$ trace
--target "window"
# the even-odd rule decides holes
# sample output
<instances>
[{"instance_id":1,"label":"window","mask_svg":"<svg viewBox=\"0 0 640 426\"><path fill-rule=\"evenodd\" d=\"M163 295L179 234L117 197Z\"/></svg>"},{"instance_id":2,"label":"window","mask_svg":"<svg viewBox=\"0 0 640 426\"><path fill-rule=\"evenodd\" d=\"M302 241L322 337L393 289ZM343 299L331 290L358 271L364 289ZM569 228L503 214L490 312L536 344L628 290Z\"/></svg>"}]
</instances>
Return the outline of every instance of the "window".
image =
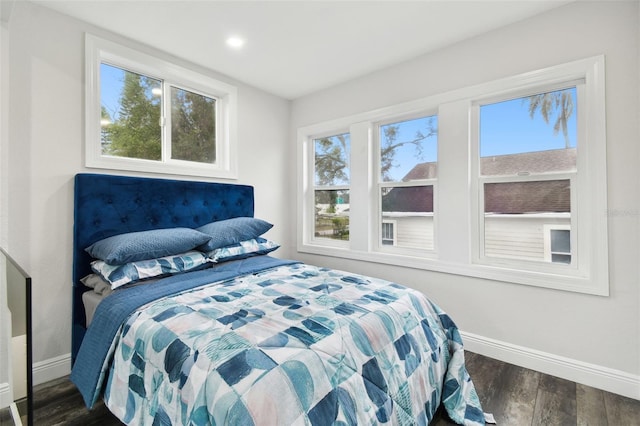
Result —
<instances>
[{"instance_id":1,"label":"window","mask_svg":"<svg viewBox=\"0 0 640 426\"><path fill-rule=\"evenodd\" d=\"M571 219L575 214L575 206L571 205L572 186L577 172L577 85L560 90L533 94L523 97L479 105L479 188L481 192L483 240L482 257L552 262L552 258L545 254L545 243L546 228L550 225L565 225L570 229Z\"/></svg>"},{"instance_id":2,"label":"window","mask_svg":"<svg viewBox=\"0 0 640 426\"><path fill-rule=\"evenodd\" d=\"M102 39L87 35L86 40L87 65L86 166L92 167L176 174L230 178L236 178L236 88L206 76Z\"/></svg>"},{"instance_id":3,"label":"window","mask_svg":"<svg viewBox=\"0 0 640 426\"><path fill-rule=\"evenodd\" d=\"M571 248L571 236L570 227L559 225L545 225L545 260L555 263L571 264L572 253Z\"/></svg>"},{"instance_id":4,"label":"window","mask_svg":"<svg viewBox=\"0 0 640 426\"><path fill-rule=\"evenodd\" d=\"M300 170L298 190L300 195L298 248L301 252L410 267L527 285L600 295L608 295L608 257L606 207L606 149L604 75L604 57L594 57L452 91L413 101L298 129ZM338 199L349 204L340 210L348 219L348 232L318 220L321 213L338 214ZM341 179L321 179L320 170L343 171ZM315 167L326 159L330 164ZM329 156L331 150L340 155Z\"/></svg>"},{"instance_id":5,"label":"window","mask_svg":"<svg viewBox=\"0 0 640 426\"><path fill-rule=\"evenodd\" d=\"M381 237L381 241L382 245L391 245L391 246L395 245L395 230L396 222L393 221L383 220L382 225Z\"/></svg>"},{"instance_id":6,"label":"window","mask_svg":"<svg viewBox=\"0 0 640 426\"><path fill-rule=\"evenodd\" d=\"M317 239L349 241L349 209L350 205L349 190L350 174L349 170L350 156L350 133L343 133L314 139L315 201L314 235Z\"/></svg>"},{"instance_id":7,"label":"window","mask_svg":"<svg viewBox=\"0 0 640 426\"><path fill-rule=\"evenodd\" d=\"M396 248L423 250L432 250L434 246L434 191L437 175L437 116L433 115L378 125L379 167L379 189L380 209L378 213L382 226L379 240L382 249L390 245ZM384 237L387 232L392 219L393 244L389 244L389 239Z\"/></svg>"}]
</instances>

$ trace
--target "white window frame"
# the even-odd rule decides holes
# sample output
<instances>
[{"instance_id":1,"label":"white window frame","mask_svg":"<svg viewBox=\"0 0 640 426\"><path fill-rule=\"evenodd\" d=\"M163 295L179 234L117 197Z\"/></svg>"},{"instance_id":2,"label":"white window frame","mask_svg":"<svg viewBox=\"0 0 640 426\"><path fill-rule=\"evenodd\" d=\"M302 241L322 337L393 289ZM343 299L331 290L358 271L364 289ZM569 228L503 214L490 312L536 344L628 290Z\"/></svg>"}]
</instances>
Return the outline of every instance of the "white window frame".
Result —
<instances>
[{"instance_id":1,"label":"white window frame","mask_svg":"<svg viewBox=\"0 0 640 426\"><path fill-rule=\"evenodd\" d=\"M480 165L479 145L480 109L482 105L573 87L577 89L577 102L576 109L578 116L577 124L578 152L585 150L585 142L586 126L583 112L586 107L586 100L584 95L585 87L584 78L577 81L567 81L559 84L555 82L530 89L521 90L518 81L514 82L514 89L508 90L497 95L493 94L480 100L472 101L471 114L471 179L472 196L478 218L477 227L472 227L476 234L475 239L478 243L474 252L474 262L501 267L512 267L518 269L531 269L535 271L544 271L552 273L575 275L579 273L576 261L577 255L573 253L571 265L548 264L542 265L535 261L529 261L515 258L499 257L490 256L485 254L485 239L484 184L493 183L528 182L550 180L569 180L571 189L570 196L571 216L571 226L577 227L577 203L576 188L578 171L570 171L549 172L537 174L514 175L482 176L479 171ZM572 248L577 247L575 239L576 232L572 232ZM558 268L570 268L571 271L558 270Z\"/></svg>"},{"instance_id":2,"label":"white window frame","mask_svg":"<svg viewBox=\"0 0 640 426\"><path fill-rule=\"evenodd\" d=\"M598 215L606 205L606 150L604 56L599 56L569 63L505 79L493 84L486 85L485 92L472 97L470 136L472 221L472 263L485 268L487 277L500 277L504 280L513 280L532 285L607 296L609 290L608 277L607 222L604 215ZM484 256L484 233L483 182L499 181L505 177L479 177L479 105L488 101L519 97L573 86L577 88L578 139L576 172L558 173L523 178L523 180L553 179L571 179L571 228L572 260L570 265L540 262L532 262Z\"/></svg>"},{"instance_id":3,"label":"white window frame","mask_svg":"<svg viewBox=\"0 0 640 426\"><path fill-rule=\"evenodd\" d=\"M85 102L85 165L89 168L95 168L218 178L237 179L237 88L233 86L205 75L122 45L90 34L85 34L85 75L86 79ZM100 140L101 127L100 122L101 95L100 90L100 68L101 62L163 81L163 103L162 110L163 122L162 129L163 135L162 157L161 161L103 155ZM169 86L187 90L216 100L216 162L211 164L171 159L170 132L166 122L170 119L170 97L167 90Z\"/></svg>"},{"instance_id":4,"label":"white window frame","mask_svg":"<svg viewBox=\"0 0 640 426\"><path fill-rule=\"evenodd\" d=\"M397 238L395 238L393 246L383 245L381 236L382 230L382 188L401 188L433 186L433 212L423 214L433 218L434 236L437 232L437 192L438 178L413 180L405 182L401 181L394 181L386 182L382 180L381 171L382 160L381 155L381 147L382 141L380 137L380 130L384 125L399 123L423 118L427 118L438 115L436 108L424 108L419 111L408 114L395 115L392 117L372 123L373 127L372 141L375 153L374 156L374 163L375 179L377 186L375 193L375 202L373 213L378 219L377 225L371 234L377 237L374 247L375 251L397 255L415 257L432 257L436 255L437 239L434 237L434 246L422 248L400 247L397 244ZM397 224L395 228L397 234Z\"/></svg>"},{"instance_id":5,"label":"white window frame","mask_svg":"<svg viewBox=\"0 0 640 426\"><path fill-rule=\"evenodd\" d=\"M609 294L607 223L606 215L607 203L605 101L605 56L596 56L440 94L406 103L304 127L298 128L298 192L299 196L297 248L299 252L396 265L526 285L605 296ZM477 128L473 124L473 109L480 101L512 95L532 93L538 89L563 85L573 81L584 81L578 113L578 142L577 175L567 174L572 180L571 204L576 213L572 215L572 247L577 247L578 256L569 267L541 262L487 262L481 255L481 218L478 161L471 161L478 155ZM438 219L434 234L436 251L428 253L404 253L379 250L380 234L378 172L379 162L375 140L376 124L399 117L427 113L436 110L438 117L438 166L437 189L434 193L434 207ZM351 134L350 241L345 247L324 247L314 242L310 235L313 229L313 202L309 203L313 165L309 143L314 135L337 132L348 128Z\"/></svg>"}]
</instances>

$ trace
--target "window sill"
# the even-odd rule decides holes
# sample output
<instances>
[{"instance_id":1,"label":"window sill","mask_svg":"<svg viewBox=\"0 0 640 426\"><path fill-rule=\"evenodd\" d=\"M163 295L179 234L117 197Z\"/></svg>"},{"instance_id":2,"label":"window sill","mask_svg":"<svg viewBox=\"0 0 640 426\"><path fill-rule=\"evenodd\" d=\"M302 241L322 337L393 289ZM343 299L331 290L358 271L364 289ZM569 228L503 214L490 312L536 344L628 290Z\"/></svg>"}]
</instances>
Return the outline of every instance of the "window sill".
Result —
<instances>
[{"instance_id":1,"label":"window sill","mask_svg":"<svg viewBox=\"0 0 640 426\"><path fill-rule=\"evenodd\" d=\"M193 163L185 164L180 164L177 162L174 164L138 159L122 158L96 155L92 158L86 158L86 167L93 168L115 170L122 170L152 173L200 177L231 179L237 179L236 168L221 168L213 165Z\"/></svg>"},{"instance_id":2,"label":"window sill","mask_svg":"<svg viewBox=\"0 0 640 426\"><path fill-rule=\"evenodd\" d=\"M554 272L516 269L504 266L473 264L463 264L444 261L429 255L419 257L378 252L368 252L352 250L340 247L331 247L306 244L299 244L297 251L302 253L375 263L387 264L395 266L450 274L496 281L519 285L525 285L550 289L602 296L609 296L608 276L601 279L595 276L590 277L573 274L562 274Z\"/></svg>"}]
</instances>

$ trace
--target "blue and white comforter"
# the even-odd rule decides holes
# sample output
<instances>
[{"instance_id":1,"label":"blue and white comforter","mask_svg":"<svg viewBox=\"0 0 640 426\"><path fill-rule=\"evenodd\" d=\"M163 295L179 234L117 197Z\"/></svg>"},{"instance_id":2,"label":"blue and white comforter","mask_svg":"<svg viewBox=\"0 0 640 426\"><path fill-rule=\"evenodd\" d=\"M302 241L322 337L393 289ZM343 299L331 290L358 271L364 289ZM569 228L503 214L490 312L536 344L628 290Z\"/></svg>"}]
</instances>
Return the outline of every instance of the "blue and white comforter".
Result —
<instances>
[{"instance_id":1,"label":"blue and white comforter","mask_svg":"<svg viewBox=\"0 0 640 426\"><path fill-rule=\"evenodd\" d=\"M466 424L484 424L484 416L476 393L465 367L462 343L456 327L449 317L420 293L387 281L297 263L272 267L175 294L144 305L131 314L108 347L113 359L106 354L96 383L83 384L85 400L90 406L101 386L100 380L109 368L104 398L108 408L126 424L207 425L301 425L428 424L442 401L453 421ZM83 382L82 371L82 348L71 378L78 384Z\"/></svg>"}]
</instances>

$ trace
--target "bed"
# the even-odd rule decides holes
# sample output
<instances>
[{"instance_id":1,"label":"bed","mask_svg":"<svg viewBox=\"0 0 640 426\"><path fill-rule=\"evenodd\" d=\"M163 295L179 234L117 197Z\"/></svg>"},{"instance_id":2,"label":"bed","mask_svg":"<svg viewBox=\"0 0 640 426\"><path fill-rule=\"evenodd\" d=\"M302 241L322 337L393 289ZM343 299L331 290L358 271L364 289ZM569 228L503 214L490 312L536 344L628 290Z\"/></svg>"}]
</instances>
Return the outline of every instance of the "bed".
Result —
<instances>
[{"instance_id":1,"label":"bed","mask_svg":"<svg viewBox=\"0 0 640 426\"><path fill-rule=\"evenodd\" d=\"M82 173L75 177L73 279L72 378L90 409L101 396L110 410L125 424L247 425L252 424L285 425L428 424L442 405L451 419L460 424L485 424L485 416L464 363L464 351L458 329L446 313L420 293L393 282L315 266L276 257L278 245L263 235L272 225L254 216L253 187L243 185L104 175ZM167 238L179 247L166 254Z\"/></svg>"}]
</instances>

